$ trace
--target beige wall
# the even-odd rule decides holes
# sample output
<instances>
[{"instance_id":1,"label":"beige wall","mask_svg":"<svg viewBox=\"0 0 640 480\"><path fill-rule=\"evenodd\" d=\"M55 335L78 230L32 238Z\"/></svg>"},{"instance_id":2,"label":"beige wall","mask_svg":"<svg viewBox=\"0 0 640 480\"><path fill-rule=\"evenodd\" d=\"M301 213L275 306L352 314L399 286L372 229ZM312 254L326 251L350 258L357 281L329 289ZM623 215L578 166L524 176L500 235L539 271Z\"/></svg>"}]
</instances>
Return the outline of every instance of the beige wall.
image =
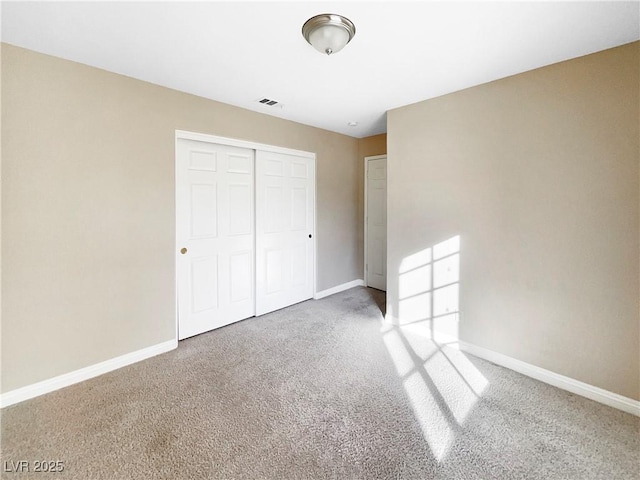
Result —
<instances>
[{"instance_id":1,"label":"beige wall","mask_svg":"<svg viewBox=\"0 0 640 480\"><path fill-rule=\"evenodd\" d=\"M174 270L174 138L176 128L309 151L317 153L317 188L318 290L326 289L361 277L362 254L358 187L361 175L357 139L259 114L45 55L2 44L2 299L2 393L174 338L175 323Z\"/></svg>"},{"instance_id":2,"label":"beige wall","mask_svg":"<svg viewBox=\"0 0 640 480\"><path fill-rule=\"evenodd\" d=\"M361 249L359 253L360 257L360 278L364 278L364 167L364 159L369 156L382 155L387 153L387 134L380 134L359 139L358 146L358 167L359 171L358 182L358 220L359 244Z\"/></svg>"},{"instance_id":3,"label":"beige wall","mask_svg":"<svg viewBox=\"0 0 640 480\"><path fill-rule=\"evenodd\" d=\"M358 156L359 156L362 168L364 168L364 158L369 156L382 155L387 153L387 133L377 135L363 138L358 140Z\"/></svg>"},{"instance_id":4,"label":"beige wall","mask_svg":"<svg viewBox=\"0 0 640 480\"><path fill-rule=\"evenodd\" d=\"M388 312L397 317L403 301L399 286L399 268L405 257L460 234L460 316L459 335L462 340L634 399L639 399L639 288L639 124L639 44L635 43L554 65L395 110L388 113Z\"/></svg>"}]
</instances>

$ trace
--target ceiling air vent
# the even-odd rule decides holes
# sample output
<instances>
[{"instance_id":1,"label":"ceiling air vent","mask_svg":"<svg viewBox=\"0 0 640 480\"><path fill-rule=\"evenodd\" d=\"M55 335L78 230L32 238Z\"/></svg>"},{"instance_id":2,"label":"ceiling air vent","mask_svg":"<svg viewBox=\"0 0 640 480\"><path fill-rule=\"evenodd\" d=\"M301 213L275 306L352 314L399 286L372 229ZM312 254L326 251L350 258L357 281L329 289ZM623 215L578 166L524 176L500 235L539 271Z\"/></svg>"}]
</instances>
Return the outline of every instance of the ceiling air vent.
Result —
<instances>
[{"instance_id":1,"label":"ceiling air vent","mask_svg":"<svg viewBox=\"0 0 640 480\"><path fill-rule=\"evenodd\" d=\"M263 98L258 102L268 106L274 106L278 104L280 102L266 98Z\"/></svg>"}]
</instances>

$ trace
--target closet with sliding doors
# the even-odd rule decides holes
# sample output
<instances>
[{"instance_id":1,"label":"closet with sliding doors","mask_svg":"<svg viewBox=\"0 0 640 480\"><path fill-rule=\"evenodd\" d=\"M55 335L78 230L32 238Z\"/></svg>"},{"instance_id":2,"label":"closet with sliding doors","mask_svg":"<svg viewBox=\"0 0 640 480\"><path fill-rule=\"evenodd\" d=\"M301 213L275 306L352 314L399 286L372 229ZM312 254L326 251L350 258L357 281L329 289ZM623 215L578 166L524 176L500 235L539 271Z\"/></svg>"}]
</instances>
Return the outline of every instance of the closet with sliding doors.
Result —
<instances>
[{"instance_id":1,"label":"closet with sliding doors","mask_svg":"<svg viewBox=\"0 0 640 480\"><path fill-rule=\"evenodd\" d=\"M266 145L179 131L176 135L176 250L178 321L178 338L183 339L250 317L260 315L312 298L314 291L315 269L315 154Z\"/></svg>"}]
</instances>

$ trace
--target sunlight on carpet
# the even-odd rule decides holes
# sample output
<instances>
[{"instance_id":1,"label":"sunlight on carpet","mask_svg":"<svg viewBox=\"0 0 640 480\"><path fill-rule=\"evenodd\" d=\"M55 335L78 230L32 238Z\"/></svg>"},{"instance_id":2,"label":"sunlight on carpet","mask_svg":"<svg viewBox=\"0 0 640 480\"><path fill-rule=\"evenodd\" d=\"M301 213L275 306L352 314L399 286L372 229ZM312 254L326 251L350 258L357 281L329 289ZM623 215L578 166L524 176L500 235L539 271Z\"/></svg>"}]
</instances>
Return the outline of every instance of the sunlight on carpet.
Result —
<instances>
[{"instance_id":1,"label":"sunlight on carpet","mask_svg":"<svg viewBox=\"0 0 640 480\"><path fill-rule=\"evenodd\" d=\"M421 427L424 437L437 460L442 461L445 457L448 449L455 437L455 430L461 426L488 385L488 381L459 350L437 344L431 338L431 332L428 325L415 324L404 326L393 326L386 324L382 329L384 343L392 359L398 375L403 381L403 385L411 403L415 416Z\"/></svg>"},{"instance_id":2,"label":"sunlight on carpet","mask_svg":"<svg viewBox=\"0 0 640 480\"><path fill-rule=\"evenodd\" d=\"M384 324L381 330L385 346L390 355L411 404L415 417L436 460L442 463L457 434L489 383L460 350L442 345L442 342L456 342L458 338L459 311L460 251L460 236L456 235L431 247L426 248L404 258L399 269L399 296L397 325Z\"/></svg>"}]
</instances>

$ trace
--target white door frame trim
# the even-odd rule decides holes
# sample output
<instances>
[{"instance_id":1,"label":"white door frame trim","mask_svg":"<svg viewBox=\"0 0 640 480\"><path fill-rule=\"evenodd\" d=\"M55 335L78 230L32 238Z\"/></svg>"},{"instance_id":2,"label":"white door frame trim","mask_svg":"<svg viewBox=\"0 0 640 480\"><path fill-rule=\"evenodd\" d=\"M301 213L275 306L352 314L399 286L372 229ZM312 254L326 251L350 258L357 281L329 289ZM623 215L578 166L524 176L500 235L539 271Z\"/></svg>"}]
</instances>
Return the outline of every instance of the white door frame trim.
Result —
<instances>
[{"instance_id":1,"label":"white door frame trim","mask_svg":"<svg viewBox=\"0 0 640 480\"><path fill-rule=\"evenodd\" d=\"M282 147L242 140L199 133L180 130L176 130L176 139L191 140L199 141L216 144L264 151L292 155L313 159L315 161L316 155L315 153Z\"/></svg>"},{"instance_id":2,"label":"white door frame trim","mask_svg":"<svg viewBox=\"0 0 640 480\"><path fill-rule=\"evenodd\" d=\"M364 233L364 264L363 262L364 269L363 273L364 285L366 287L368 286L367 277L367 256L368 252L367 250L368 230L367 226L368 220L368 208L367 204L368 198L367 192L368 188L368 178L369 162L370 160L387 159L387 154L381 154L383 155L368 156L364 158L365 167L364 170L364 219L363 223Z\"/></svg>"},{"instance_id":3,"label":"white door frame trim","mask_svg":"<svg viewBox=\"0 0 640 480\"><path fill-rule=\"evenodd\" d=\"M181 130L175 130L174 151L174 208L177 214L177 170L178 166L177 161L177 148L179 140L191 140L250 149L296 156L307 158L313 160L314 172L314 201L313 206L314 218L312 235L314 240L313 247L313 298L315 298L317 291L317 249L318 245L317 238L317 165L315 153L249 141L200 133ZM175 299L175 336L176 342L179 337L178 326L178 257L177 218L174 217L174 257Z\"/></svg>"}]
</instances>

